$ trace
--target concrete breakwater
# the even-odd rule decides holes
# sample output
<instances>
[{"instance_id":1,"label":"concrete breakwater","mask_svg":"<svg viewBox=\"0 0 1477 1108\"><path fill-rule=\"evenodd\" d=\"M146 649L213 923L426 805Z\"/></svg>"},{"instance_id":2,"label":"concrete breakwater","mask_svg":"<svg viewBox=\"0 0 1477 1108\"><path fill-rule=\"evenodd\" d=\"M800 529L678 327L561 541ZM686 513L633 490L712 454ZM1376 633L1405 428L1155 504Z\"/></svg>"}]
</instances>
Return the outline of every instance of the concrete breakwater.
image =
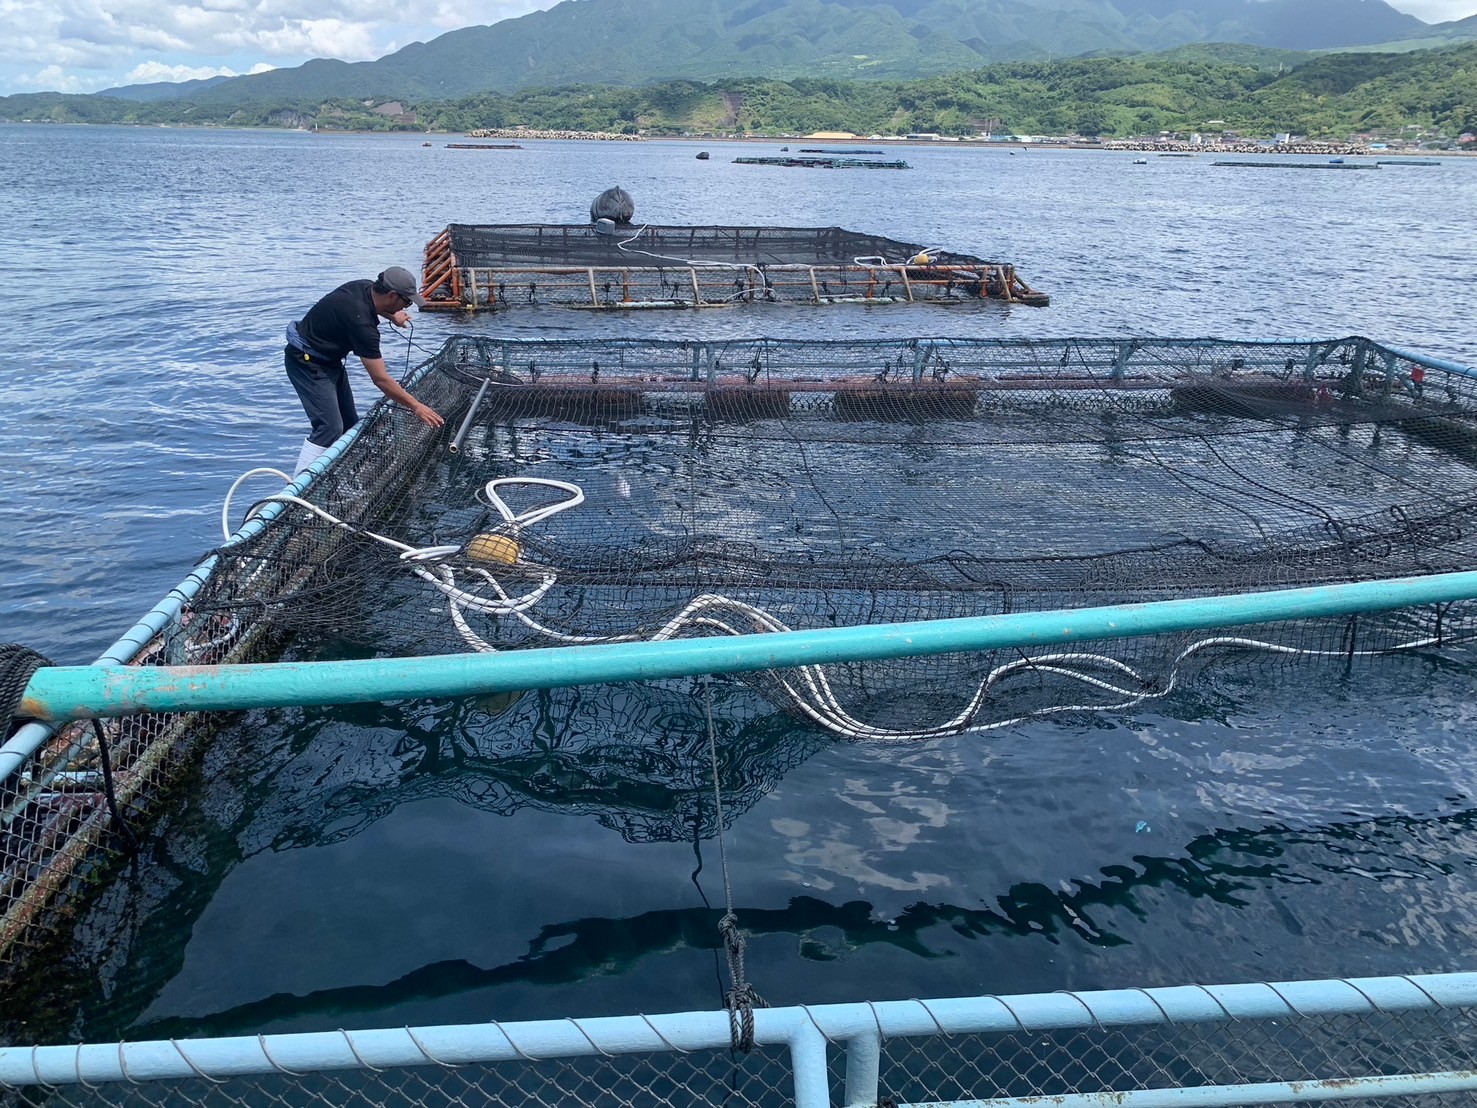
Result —
<instances>
[{"instance_id":1,"label":"concrete breakwater","mask_svg":"<svg viewBox=\"0 0 1477 1108\"><path fill-rule=\"evenodd\" d=\"M497 128L493 129L480 129L467 132L467 137L474 138L560 139L611 141L641 141L640 135L592 131L560 130L538 130L522 128Z\"/></svg>"}]
</instances>

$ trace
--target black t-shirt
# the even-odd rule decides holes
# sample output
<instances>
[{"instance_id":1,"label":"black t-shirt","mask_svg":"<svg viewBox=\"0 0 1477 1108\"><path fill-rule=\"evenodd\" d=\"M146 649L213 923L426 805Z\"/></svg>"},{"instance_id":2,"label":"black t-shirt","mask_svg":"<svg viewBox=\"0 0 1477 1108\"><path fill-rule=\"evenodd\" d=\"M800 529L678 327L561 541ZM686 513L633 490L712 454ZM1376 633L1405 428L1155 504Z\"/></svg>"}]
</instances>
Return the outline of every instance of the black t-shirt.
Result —
<instances>
[{"instance_id":1,"label":"black t-shirt","mask_svg":"<svg viewBox=\"0 0 1477 1108\"><path fill-rule=\"evenodd\" d=\"M372 280L361 279L345 283L320 299L297 324L298 334L308 347L326 357L341 361L350 351L362 359L382 357L377 315L371 297Z\"/></svg>"}]
</instances>

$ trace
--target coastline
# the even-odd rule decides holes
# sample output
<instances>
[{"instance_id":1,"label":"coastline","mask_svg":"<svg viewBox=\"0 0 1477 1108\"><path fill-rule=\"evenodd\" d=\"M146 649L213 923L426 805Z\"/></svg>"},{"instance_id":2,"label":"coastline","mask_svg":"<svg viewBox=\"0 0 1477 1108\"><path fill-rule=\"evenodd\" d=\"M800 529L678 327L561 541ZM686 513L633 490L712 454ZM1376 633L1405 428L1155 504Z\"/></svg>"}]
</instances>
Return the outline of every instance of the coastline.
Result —
<instances>
[{"instance_id":1,"label":"coastline","mask_svg":"<svg viewBox=\"0 0 1477 1108\"><path fill-rule=\"evenodd\" d=\"M317 137L396 136L417 140L456 137L515 137L527 142L660 143L699 145L717 143L750 145L868 143L890 147L933 148L1005 149L1013 151L1089 151L1119 153L1197 155L1317 156L1464 158L1477 157L1477 149L1444 148L1374 147L1358 144L1313 141L1277 146L1249 142L1233 144L1196 144L1145 139L1107 139L1099 142L1003 139L968 137L914 138L898 137L818 137L807 135L726 135L710 133L673 135L632 135L612 133L498 130L497 136L483 130L379 129L338 128L315 130L299 127L174 123L95 122L0 119L0 126L111 127L146 129L296 133Z\"/></svg>"},{"instance_id":2,"label":"coastline","mask_svg":"<svg viewBox=\"0 0 1477 1108\"><path fill-rule=\"evenodd\" d=\"M1281 146L1261 146L1254 143L1196 145L1149 140L1115 139L1098 142L1029 141L968 138L921 139L892 137L816 138L812 136L729 136L705 134L697 135L638 136L641 142L698 145L706 143L735 143L763 145L809 143L824 145L866 143L891 147L1031 150L1044 152L1087 151L1115 153L1250 155L1410 157L1477 157L1477 150L1390 148L1378 149L1359 144L1310 142Z\"/></svg>"}]
</instances>

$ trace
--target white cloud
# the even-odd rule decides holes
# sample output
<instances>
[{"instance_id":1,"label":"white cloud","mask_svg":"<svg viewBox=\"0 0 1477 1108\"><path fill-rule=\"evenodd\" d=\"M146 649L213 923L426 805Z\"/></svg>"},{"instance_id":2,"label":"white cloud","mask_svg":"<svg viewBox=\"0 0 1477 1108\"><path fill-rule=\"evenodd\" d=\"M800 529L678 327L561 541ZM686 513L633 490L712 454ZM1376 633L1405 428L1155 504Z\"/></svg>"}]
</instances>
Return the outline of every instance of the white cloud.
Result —
<instances>
[{"instance_id":1,"label":"white cloud","mask_svg":"<svg viewBox=\"0 0 1477 1108\"><path fill-rule=\"evenodd\" d=\"M193 76L245 72L300 64L315 57L359 62L379 58L410 41L426 41L457 27L493 23L552 6L557 0L433 0L423 7L396 7L379 0L0 0L0 25L16 31L0 38L0 96L15 91L85 91L147 80L189 79ZM182 75L138 77L138 73Z\"/></svg>"},{"instance_id":2,"label":"white cloud","mask_svg":"<svg viewBox=\"0 0 1477 1108\"><path fill-rule=\"evenodd\" d=\"M1458 20L1477 13L1477 0L1389 0L1392 7L1430 23L1437 23Z\"/></svg>"},{"instance_id":3,"label":"white cloud","mask_svg":"<svg viewBox=\"0 0 1477 1108\"><path fill-rule=\"evenodd\" d=\"M202 67L183 65L167 65L153 60L136 66L125 75L122 84L169 82L179 82L204 79L219 76L237 76L237 71L224 67Z\"/></svg>"},{"instance_id":4,"label":"white cloud","mask_svg":"<svg viewBox=\"0 0 1477 1108\"><path fill-rule=\"evenodd\" d=\"M330 58L347 61L373 60L382 54L375 41L372 27L336 19L292 21L273 28L235 30L217 37L220 43L236 49L249 49L255 53L280 58Z\"/></svg>"},{"instance_id":5,"label":"white cloud","mask_svg":"<svg viewBox=\"0 0 1477 1108\"><path fill-rule=\"evenodd\" d=\"M20 87L28 90L73 93L92 91L93 89L86 87L80 79L67 73L59 65L48 65L34 74L21 75L16 80Z\"/></svg>"}]
</instances>

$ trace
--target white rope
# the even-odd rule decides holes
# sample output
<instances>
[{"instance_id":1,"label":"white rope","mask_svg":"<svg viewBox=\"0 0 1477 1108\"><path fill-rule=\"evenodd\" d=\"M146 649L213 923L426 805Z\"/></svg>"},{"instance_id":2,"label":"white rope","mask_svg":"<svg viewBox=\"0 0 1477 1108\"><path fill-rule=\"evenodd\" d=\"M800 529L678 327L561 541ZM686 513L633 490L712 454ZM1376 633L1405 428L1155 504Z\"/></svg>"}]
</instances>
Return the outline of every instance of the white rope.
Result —
<instances>
[{"instance_id":1,"label":"white rope","mask_svg":"<svg viewBox=\"0 0 1477 1108\"><path fill-rule=\"evenodd\" d=\"M646 250L626 250L627 245L637 239L650 225L644 224L635 233L615 244L618 249L625 253L675 262L693 269L701 268L743 270L750 271L757 279L761 285L767 287L764 272L756 263L732 262L710 259L693 259L661 254ZM750 290L742 290L707 302L717 303L723 300L733 300L742 298Z\"/></svg>"},{"instance_id":2,"label":"white rope","mask_svg":"<svg viewBox=\"0 0 1477 1108\"><path fill-rule=\"evenodd\" d=\"M815 724L844 738L881 741L916 741L995 730L1045 716L1069 712L1121 711L1168 695L1178 687L1181 666L1195 654L1215 648L1235 648L1306 657L1361 657L1419 649L1442 642L1435 636L1407 641L1383 650L1329 650L1295 647L1242 636L1216 635L1193 641L1174 657L1165 683L1156 689L1143 674L1122 661L1103 654L1078 651L1025 656L996 667L979 683L965 705L947 721L919 729L886 728L857 719L841 704L823 667L813 664L767 672L791 707ZM446 596L452 626L471 650L492 654L499 649L475 632L464 614L470 610L494 619L511 617L532 632L558 643L580 645L641 641L668 642L694 632L737 636L754 633L783 633L795 630L762 608L712 592L696 596L654 632L601 635L572 634L544 624L529 614L554 588L559 576L555 568L524 561L521 565L538 571L538 585L520 595L511 595L493 573L479 565L467 570L484 581L494 596L470 592L459 585L453 567L440 560L463 552L463 546L414 547L347 523L309 502L285 493L266 498L299 506L332 524L396 549L411 571ZM504 522L498 532L513 536L585 501L583 490L571 483L544 478L497 478L478 490L477 501L497 511ZM1022 674L1055 676L1117 698L1111 703L1051 704L1004 720L976 721L992 692L1005 681ZM548 487L567 494L563 499L516 514L498 490L513 485ZM247 477L267 470L253 470L238 479L231 492Z\"/></svg>"},{"instance_id":3,"label":"white rope","mask_svg":"<svg viewBox=\"0 0 1477 1108\"><path fill-rule=\"evenodd\" d=\"M228 541L232 538L233 531L230 525L230 508L232 500L239 486L252 477L259 475L269 475L282 479L285 484L291 484L294 479L282 471L269 467L258 467L247 471L237 478L230 487L223 501L221 520L224 539Z\"/></svg>"}]
</instances>

